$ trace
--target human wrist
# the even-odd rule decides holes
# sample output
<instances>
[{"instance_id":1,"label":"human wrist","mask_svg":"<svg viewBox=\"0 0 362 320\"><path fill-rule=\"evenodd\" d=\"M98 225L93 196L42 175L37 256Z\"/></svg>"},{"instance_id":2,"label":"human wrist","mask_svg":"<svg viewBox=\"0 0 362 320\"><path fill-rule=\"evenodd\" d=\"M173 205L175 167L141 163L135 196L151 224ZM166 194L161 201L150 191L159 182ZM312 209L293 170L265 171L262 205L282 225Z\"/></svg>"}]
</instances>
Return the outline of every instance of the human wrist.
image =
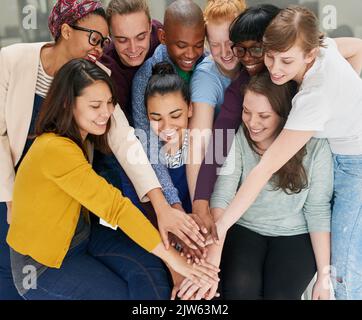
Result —
<instances>
[{"instance_id":1,"label":"human wrist","mask_svg":"<svg viewBox=\"0 0 362 320\"><path fill-rule=\"evenodd\" d=\"M220 240L221 240L225 239L227 231L228 231L228 227L223 218L222 216L221 218L216 221L215 223L217 230L218 235Z\"/></svg>"},{"instance_id":2,"label":"human wrist","mask_svg":"<svg viewBox=\"0 0 362 320\"><path fill-rule=\"evenodd\" d=\"M157 216L166 212L169 211L170 207L170 206L160 188L157 188L152 190L147 194L151 201L153 207L155 211Z\"/></svg>"},{"instance_id":3,"label":"human wrist","mask_svg":"<svg viewBox=\"0 0 362 320\"><path fill-rule=\"evenodd\" d=\"M325 280L330 278L330 266L326 266L322 268L317 270L317 280Z\"/></svg>"},{"instance_id":4,"label":"human wrist","mask_svg":"<svg viewBox=\"0 0 362 320\"><path fill-rule=\"evenodd\" d=\"M171 208L176 209L180 211L184 211L184 210L181 203L175 203L171 205Z\"/></svg>"},{"instance_id":5,"label":"human wrist","mask_svg":"<svg viewBox=\"0 0 362 320\"><path fill-rule=\"evenodd\" d=\"M198 200L194 200L192 205L193 213L200 215L202 215L209 211L209 203L207 200L199 199Z\"/></svg>"}]
</instances>

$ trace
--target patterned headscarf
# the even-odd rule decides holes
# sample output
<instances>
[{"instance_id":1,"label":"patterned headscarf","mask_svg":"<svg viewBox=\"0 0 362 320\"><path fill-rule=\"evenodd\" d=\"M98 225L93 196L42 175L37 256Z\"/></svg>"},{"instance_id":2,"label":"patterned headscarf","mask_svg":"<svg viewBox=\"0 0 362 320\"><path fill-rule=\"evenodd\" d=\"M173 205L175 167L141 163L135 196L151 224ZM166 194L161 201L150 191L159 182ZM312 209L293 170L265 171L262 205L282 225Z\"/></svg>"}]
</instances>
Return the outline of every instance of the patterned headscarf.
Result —
<instances>
[{"instance_id":1,"label":"patterned headscarf","mask_svg":"<svg viewBox=\"0 0 362 320\"><path fill-rule=\"evenodd\" d=\"M54 6L50 15L48 19L48 26L51 33L54 39L57 40L61 33L61 26L66 23L68 24L72 24L82 18L98 9L103 7L102 3L98 0L58 0Z\"/></svg>"}]
</instances>

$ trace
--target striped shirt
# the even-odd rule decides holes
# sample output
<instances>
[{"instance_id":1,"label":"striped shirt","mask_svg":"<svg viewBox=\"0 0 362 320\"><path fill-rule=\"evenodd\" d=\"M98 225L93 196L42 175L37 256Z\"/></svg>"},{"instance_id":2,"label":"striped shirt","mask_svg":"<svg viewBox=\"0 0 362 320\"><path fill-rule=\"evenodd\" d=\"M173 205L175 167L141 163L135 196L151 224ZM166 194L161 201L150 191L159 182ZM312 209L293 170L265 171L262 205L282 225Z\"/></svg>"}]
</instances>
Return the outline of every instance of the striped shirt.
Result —
<instances>
[{"instance_id":1,"label":"striped shirt","mask_svg":"<svg viewBox=\"0 0 362 320\"><path fill-rule=\"evenodd\" d=\"M36 87L35 93L43 98L45 98L48 92L54 78L46 74L46 73L43 67L41 60L40 60L38 68L38 74L37 78Z\"/></svg>"}]
</instances>

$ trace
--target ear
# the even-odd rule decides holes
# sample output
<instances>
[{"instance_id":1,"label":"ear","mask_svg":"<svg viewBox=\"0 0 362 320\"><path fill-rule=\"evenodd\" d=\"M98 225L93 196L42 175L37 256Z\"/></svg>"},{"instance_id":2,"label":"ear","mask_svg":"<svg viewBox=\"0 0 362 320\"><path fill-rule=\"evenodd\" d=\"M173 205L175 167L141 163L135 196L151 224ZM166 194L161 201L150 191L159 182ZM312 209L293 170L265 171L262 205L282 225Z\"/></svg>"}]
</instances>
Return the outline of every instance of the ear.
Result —
<instances>
[{"instance_id":1,"label":"ear","mask_svg":"<svg viewBox=\"0 0 362 320\"><path fill-rule=\"evenodd\" d=\"M193 114L193 105L190 101L190 103L188 107L188 118L191 118Z\"/></svg>"},{"instance_id":2,"label":"ear","mask_svg":"<svg viewBox=\"0 0 362 320\"><path fill-rule=\"evenodd\" d=\"M165 45L166 44L165 33L164 29L163 28L159 28L157 31L158 38L161 44Z\"/></svg>"},{"instance_id":3,"label":"ear","mask_svg":"<svg viewBox=\"0 0 362 320\"><path fill-rule=\"evenodd\" d=\"M71 35L72 29L68 24L63 24L61 27L61 34L62 38L66 39L67 40L69 39Z\"/></svg>"},{"instance_id":4,"label":"ear","mask_svg":"<svg viewBox=\"0 0 362 320\"><path fill-rule=\"evenodd\" d=\"M312 49L310 52L305 55L305 62L309 64L310 63L314 60L319 52L319 47Z\"/></svg>"}]
</instances>

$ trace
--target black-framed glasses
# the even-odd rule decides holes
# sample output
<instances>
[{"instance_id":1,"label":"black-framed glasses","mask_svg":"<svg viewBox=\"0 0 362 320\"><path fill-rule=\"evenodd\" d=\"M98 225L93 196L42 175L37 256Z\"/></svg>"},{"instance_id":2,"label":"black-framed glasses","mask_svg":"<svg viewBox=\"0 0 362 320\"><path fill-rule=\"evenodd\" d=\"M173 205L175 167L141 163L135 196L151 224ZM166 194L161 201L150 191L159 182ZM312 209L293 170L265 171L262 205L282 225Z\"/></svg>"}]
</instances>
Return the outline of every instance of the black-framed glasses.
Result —
<instances>
[{"instance_id":1,"label":"black-framed glasses","mask_svg":"<svg viewBox=\"0 0 362 320\"><path fill-rule=\"evenodd\" d=\"M254 47L246 48L240 45L236 44L235 44L231 46L234 56L235 56L238 58L243 58L248 51L249 55L255 58L260 58L263 56L264 52L264 51L263 47Z\"/></svg>"},{"instance_id":2,"label":"black-framed glasses","mask_svg":"<svg viewBox=\"0 0 362 320\"><path fill-rule=\"evenodd\" d=\"M89 33L89 39L88 37L89 44L93 46L98 46L100 43L101 48L103 48L109 45L110 45L111 41L110 37L103 37L103 35L98 31L74 25L70 25L70 27L76 30L87 32Z\"/></svg>"}]
</instances>

